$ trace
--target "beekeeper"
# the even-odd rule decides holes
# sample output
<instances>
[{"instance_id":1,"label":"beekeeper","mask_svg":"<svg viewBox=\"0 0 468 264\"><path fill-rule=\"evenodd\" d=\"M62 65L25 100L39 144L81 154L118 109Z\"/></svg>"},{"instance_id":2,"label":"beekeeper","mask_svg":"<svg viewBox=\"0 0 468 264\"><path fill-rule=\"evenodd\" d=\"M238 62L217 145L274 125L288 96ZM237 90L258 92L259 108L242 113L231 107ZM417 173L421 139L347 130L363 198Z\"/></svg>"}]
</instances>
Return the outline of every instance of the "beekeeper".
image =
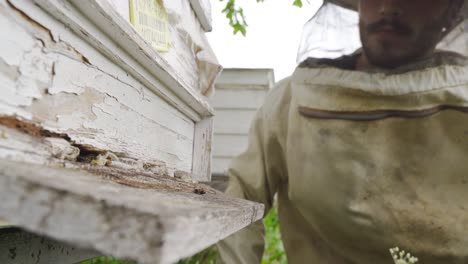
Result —
<instances>
[{"instance_id":1,"label":"beekeeper","mask_svg":"<svg viewBox=\"0 0 468 264\"><path fill-rule=\"evenodd\" d=\"M468 83L466 15L468 8L464 0L328 0L306 25L299 55L300 64L291 77L279 82L257 114L251 128L248 150L233 161L228 172L230 179L227 194L266 204L266 213L272 208L273 198L277 195L281 233L289 264L378 264L393 263L388 250L396 246L409 252L425 264L468 263ZM222 241L218 246L222 260L228 264L260 263L264 246L263 225L258 222Z\"/></svg>"}]
</instances>

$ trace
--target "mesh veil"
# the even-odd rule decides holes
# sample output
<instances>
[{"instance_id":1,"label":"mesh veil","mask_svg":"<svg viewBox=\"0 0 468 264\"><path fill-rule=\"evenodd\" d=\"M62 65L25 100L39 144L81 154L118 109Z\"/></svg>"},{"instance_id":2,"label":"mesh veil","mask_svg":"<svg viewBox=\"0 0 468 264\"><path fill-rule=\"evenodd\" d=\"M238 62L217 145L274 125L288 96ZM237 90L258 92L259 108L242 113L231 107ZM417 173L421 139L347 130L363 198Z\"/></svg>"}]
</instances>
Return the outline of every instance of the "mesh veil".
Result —
<instances>
[{"instance_id":1,"label":"mesh veil","mask_svg":"<svg viewBox=\"0 0 468 264\"><path fill-rule=\"evenodd\" d=\"M356 9L358 0L326 0L322 6L308 22L304 26L296 62L300 63L309 58L335 58L351 54L361 47L361 42L359 36L359 18ZM462 8L457 19L457 26L453 29L448 31L448 34L442 39L437 48L456 52L468 57L468 0L465 0Z\"/></svg>"}]
</instances>

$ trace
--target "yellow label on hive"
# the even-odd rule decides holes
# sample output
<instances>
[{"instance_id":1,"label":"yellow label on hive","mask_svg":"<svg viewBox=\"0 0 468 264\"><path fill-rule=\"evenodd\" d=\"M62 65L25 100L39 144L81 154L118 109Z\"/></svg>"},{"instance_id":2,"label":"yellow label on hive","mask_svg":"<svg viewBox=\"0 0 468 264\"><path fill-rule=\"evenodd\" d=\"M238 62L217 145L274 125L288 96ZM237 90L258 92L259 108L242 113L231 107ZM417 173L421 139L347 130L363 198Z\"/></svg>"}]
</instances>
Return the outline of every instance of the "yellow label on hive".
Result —
<instances>
[{"instance_id":1,"label":"yellow label on hive","mask_svg":"<svg viewBox=\"0 0 468 264\"><path fill-rule=\"evenodd\" d=\"M130 21L141 35L147 41L159 52L165 52L169 51L170 44L168 15L166 10L164 7L162 0L129 0L130 10Z\"/></svg>"}]
</instances>

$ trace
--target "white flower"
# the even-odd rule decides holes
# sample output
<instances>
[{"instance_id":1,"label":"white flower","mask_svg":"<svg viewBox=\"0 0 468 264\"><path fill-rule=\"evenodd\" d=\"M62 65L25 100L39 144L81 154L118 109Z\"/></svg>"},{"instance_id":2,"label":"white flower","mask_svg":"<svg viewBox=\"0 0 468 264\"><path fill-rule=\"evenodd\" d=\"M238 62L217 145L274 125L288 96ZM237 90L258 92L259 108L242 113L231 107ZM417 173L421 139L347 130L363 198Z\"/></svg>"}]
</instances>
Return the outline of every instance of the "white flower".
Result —
<instances>
[{"instance_id":1,"label":"white flower","mask_svg":"<svg viewBox=\"0 0 468 264\"><path fill-rule=\"evenodd\" d=\"M408 252L406 252L403 250L401 250L397 247L393 248L392 248L389 250L391 255L393 259L395 264L414 264L418 262L418 258L417 258L413 256Z\"/></svg>"}]
</instances>

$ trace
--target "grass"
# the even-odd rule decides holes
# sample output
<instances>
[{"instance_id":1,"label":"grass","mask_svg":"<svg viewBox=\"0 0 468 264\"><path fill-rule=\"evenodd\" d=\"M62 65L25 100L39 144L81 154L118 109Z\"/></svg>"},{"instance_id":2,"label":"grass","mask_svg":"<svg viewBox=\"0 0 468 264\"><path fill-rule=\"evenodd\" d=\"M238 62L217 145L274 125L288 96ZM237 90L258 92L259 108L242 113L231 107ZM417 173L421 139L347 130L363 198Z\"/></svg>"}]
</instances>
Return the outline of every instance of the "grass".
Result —
<instances>
[{"instance_id":1,"label":"grass","mask_svg":"<svg viewBox=\"0 0 468 264\"><path fill-rule=\"evenodd\" d=\"M135 264L135 262L130 261L120 260L110 257L99 257L97 258L96 258L79 263L82 264Z\"/></svg>"},{"instance_id":2,"label":"grass","mask_svg":"<svg viewBox=\"0 0 468 264\"><path fill-rule=\"evenodd\" d=\"M278 217L276 207L270 211L270 213L265 217L264 221L266 232L265 241L266 239L265 250L262 261L262 264L287 264L287 261L280 235ZM216 248L213 246L187 259L180 260L177 264L214 264L217 257L217 253ZM132 262L120 260L110 257L100 257L80 263L82 264L136 264Z\"/></svg>"}]
</instances>

